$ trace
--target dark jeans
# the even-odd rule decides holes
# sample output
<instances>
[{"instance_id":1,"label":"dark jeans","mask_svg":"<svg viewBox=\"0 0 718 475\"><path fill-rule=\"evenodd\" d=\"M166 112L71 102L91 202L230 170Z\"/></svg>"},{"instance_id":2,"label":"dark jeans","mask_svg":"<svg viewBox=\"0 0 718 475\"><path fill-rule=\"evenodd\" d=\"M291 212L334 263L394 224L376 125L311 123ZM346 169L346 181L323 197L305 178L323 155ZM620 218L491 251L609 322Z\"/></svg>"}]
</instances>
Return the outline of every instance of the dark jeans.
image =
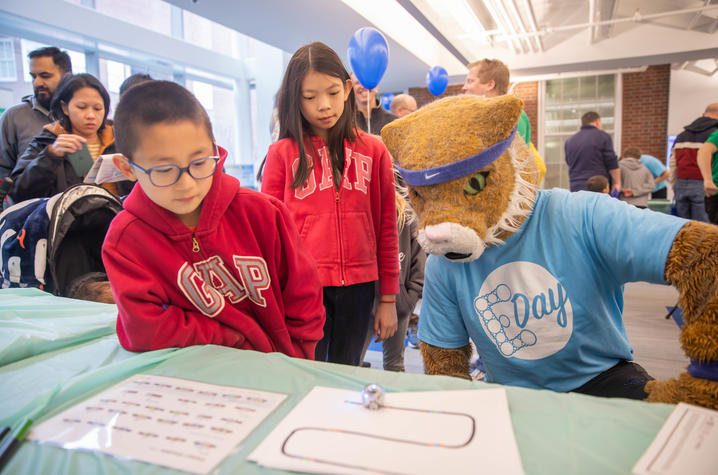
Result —
<instances>
[{"instance_id":1,"label":"dark jeans","mask_svg":"<svg viewBox=\"0 0 718 475\"><path fill-rule=\"evenodd\" d=\"M571 391L578 393L602 397L618 397L642 400L648 396L644 389L647 382L654 379L639 365L633 362L622 360L613 367L601 373L580 387Z\"/></svg>"},{"instance_id":2,"label":"dark jeans","mask_svg":"<svg viewBox=\"0 0 718 475\"><path fill-rule=\"evenodd\" d=\"M705 193L702 180L684 179L677 179L674 186L674 198L676 205L676 210L679 217L701 221L708 222L708 216L705 209Z\"/></svg>"},{"instance_id":3,"label":"dark jeans","mask_svg":"<svg viewBox=\"0 0 718 475\"><path fill-rule=\"evenodd\" d=\"M326 313L326 320L324 326L324 336L316 346L315 355L315 360L358 366L361 361L362 352L372 314L375 291L375 282L369 282L341 287L323 287L323 301Z\"/></svg>"}]
</instances>

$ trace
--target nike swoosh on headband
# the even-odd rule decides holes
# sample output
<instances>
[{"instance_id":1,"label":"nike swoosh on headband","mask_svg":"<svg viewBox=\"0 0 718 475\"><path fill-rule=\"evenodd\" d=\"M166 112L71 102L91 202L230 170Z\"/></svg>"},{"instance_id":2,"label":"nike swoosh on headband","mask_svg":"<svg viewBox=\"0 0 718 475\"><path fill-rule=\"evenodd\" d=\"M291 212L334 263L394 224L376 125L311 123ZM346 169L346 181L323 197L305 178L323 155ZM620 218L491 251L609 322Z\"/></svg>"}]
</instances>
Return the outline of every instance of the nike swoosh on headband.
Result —
<instances>
[{"instance_id":1,"label":"nike swoosh on headband","mask_svg":"<svg viewBox=\"0 0 718 475\"><path fill-rule=\"evenodd\" d=\"M396 165L404 180L408 185L415 186L426 186L445 182L468 175L490 164L503 154L514 140L517 130L516 126L507 138L470 157L442 166L424 169L412 170L404 168L397 164Z\"/></svg>"}]
</instances>

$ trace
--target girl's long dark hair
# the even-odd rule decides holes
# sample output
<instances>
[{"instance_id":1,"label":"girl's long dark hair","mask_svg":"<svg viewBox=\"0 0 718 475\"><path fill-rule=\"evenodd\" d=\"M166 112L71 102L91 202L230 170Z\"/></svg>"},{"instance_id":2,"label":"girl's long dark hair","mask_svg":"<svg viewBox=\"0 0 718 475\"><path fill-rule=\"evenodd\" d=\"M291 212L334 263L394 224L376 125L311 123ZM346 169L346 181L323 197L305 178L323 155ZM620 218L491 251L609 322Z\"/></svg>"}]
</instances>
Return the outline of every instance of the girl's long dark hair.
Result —
<instances>
[{"instance_id":1,"label":"girl's long dark hair","mask_svg":"<svg viewBox=\"0 0 718 475\"><path fill-rule=\"evenodd\" d=\"M279 139L290 138L297 142L299 153L299 163L291 187L296 188L303 186L312 170L304 145L304 135L312 129L301 113L301 83L308 72L313 71L341 79L344 85L350 77L337 53L328 46L320 42L315 42L298 49L289 61L278 95L277 105L280 128ZM344 158L344 140L356 141L355 122L355 106L353 88L345 102L343 113L334 126L328 131L327 148L333 170L343 170Z\"/></svg>"}]
</instances>

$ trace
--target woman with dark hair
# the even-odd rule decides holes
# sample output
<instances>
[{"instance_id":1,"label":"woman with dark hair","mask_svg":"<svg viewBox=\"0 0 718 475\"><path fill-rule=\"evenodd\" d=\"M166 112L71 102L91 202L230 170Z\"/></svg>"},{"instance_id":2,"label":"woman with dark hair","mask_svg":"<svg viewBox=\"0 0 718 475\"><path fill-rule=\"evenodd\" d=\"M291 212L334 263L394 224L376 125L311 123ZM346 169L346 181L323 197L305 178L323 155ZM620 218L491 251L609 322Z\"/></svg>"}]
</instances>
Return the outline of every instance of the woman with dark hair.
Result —
<instances>
[{"instance_id":1,"label":"woman with dark hair","mask_svg":"<svg viewBox=\"0 0 718 475\"><path fill-rule=\"evenodd\" d=\"M61 192L74 185L82 182L92 163L99 155L115 153L114 136L112 124L107 118L110 106L109 94L97 78L89 74L65 75L58 85L50 105L52 116L58 120L45 126L42 132L33 139L19 159L11 174L14 184L8 195L16 202L34 198L51 196ZM123 195L128 193L132 187L132 182L103 183L103 187L115 194ZM91 162L87 157L88 152Z\"/></svg>"}]
</instances>

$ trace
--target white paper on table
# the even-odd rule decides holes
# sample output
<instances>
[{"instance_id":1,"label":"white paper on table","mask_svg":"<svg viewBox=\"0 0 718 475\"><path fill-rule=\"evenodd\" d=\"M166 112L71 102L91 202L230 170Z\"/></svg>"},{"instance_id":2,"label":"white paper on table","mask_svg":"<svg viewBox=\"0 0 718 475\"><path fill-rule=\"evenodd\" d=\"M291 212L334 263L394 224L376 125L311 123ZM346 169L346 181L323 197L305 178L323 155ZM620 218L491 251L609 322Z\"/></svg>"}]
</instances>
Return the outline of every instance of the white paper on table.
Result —
<instances>
[{"instance_id":1,"label":"white paper on table","mask_svg":"<svg viewBox=\"0 0 718 475\"><path fill-rule=\"evenodd\" d=\"M285 399L287 395L234 387L214 385L176 378L152 375L135 375L127 380L41 423L28 435L28 439L59 445L64 448L93 450L199 474L208 473L219 463L268 415Z\"/></svg>"},{"instance_id":2,"label":"white paper on table","mask_svg":"<svg viewBox=\"0 0 718 475\"><path fill-rule=\"evenodd\" d=\"M522 474L523 470L511 423L505 389L386 393L384 408L370 410L357 403L361 400L359 392L316 386L282 421L249 456L250 460L271 468L319 473L361 474L365 473L422 474L448 473L453 474L499 473L503 475Z\"/></svg>"},{"instance_id":3,"label":"white paper on table","mask_svg":"<svg viewBox=\"0 0 718 475\"><path fill-rule=\"evenodd\" d=\"M718 471L718 411L683 403L679 403L664 424L646 451L633 468L633 473L639 475L659 474L694 475L715 475Z\"/></svg>"},{"instance_id":4,"label":"white paper on table","mask_svg":"<svg viewBox=\"0 0 718 475\"><path fill-rule=\"evenodd\" d=\"M112 159L116 154L99 155L85 177L84 183L96 184L100 184L108 182L115 182L124 180L128 180L115 166Z\"/></svg>"}]
</instances>

